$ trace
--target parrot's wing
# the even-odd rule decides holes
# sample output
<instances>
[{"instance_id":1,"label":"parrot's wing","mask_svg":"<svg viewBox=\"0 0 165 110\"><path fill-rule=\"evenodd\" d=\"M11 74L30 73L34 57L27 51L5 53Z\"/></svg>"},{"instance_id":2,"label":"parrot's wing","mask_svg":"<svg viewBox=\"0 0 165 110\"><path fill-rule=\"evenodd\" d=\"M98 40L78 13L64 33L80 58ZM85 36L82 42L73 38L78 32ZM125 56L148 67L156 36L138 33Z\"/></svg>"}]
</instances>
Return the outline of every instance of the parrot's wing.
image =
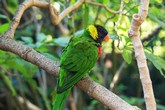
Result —
<instances>
[{"instance_id":1,"label":"parrot's wing","mask_svg":"<svg viewBox=\"0 0 165 110\"><path fill-rule=\"evenodd\" d=\"M61 71L65 71L64 74L60 72L60 79L59 83L61 83L59 87L58 85L57 92L60 93L71 87L76 83L84 76L90 71L95 64L97 60L98 54L98 52L96 44L89 40L85 40L87 41L80 41L73 44L69 44L68 47L64 50L60 63Z\"/></svg>"}]
</instances>

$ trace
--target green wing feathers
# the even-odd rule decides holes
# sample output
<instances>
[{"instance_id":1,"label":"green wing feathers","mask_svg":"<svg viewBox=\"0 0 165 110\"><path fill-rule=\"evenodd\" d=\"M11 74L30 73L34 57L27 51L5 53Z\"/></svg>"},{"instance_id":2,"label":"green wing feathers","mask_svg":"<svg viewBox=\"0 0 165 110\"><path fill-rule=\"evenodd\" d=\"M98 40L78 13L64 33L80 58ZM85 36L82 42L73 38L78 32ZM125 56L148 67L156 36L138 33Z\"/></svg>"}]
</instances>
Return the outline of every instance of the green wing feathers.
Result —
<instances>
[{"instance_id":1,"label":"green wing feathers","mask_svg":"<svg viewBox=\"0 0 165 110\"><path fill-rule=\"evenodd\" d=\"M89 72L95 64L97 60L98 54L98 50L96 45L94 41L85 37L73 37L70 41L68 45L63 51L60 62L60 71L58 85L57 90L57 94L55 97L54 105L53 110L62 110L63 107L67 97L68 97L69 94L71 89L74 85L76 83L83 77L87 74L89 73Z\"/></svg>"}]
</instances>

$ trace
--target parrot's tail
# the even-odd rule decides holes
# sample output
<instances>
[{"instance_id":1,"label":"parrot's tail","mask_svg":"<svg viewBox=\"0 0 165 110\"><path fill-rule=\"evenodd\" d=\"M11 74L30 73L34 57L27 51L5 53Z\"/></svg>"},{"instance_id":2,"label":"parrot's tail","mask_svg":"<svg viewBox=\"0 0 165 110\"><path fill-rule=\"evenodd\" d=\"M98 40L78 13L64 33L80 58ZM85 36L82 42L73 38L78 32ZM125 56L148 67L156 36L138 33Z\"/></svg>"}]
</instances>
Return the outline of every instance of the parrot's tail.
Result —
<instances>
[{"instance_id":1,"label":"parrot's tail","mask_svg":"<svg viewBox=\"0 0 165 110\"><path fill-rule=\"evenodd\" d=\"M64 105L69 94L71 90L71 88L70 88L65 91L61 93L56 93L54 102L53 109L51 110L63 110Z\"/></svg>"}]
</instances>

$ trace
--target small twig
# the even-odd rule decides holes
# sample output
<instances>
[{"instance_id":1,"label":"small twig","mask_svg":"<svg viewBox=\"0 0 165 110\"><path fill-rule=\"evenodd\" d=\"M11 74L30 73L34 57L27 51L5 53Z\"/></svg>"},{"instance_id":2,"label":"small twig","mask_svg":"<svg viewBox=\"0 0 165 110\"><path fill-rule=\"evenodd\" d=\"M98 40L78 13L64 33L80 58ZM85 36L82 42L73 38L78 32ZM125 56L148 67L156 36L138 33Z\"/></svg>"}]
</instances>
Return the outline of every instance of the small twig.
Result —
<instances>
[{"instance_id":1,"label":"small twig","mask_svg":"<svg viewBox=\"0 0 165 110\"><path fill-rule=\"evenodd\" d=\"M1 8L0 11L2 13L6 16L9 17L9 14L5 9ZM0 21L0 23L1 23L1 22Z\"/></svg>"},{"instance_id":2,"label":"small twig","mask_svg":"<svg viewBox=\"0 0 165 110\"><path fill-rule=\"evenodd\" d=\"M69 32L68 28L61 23L60 23L57 25L62 35L67 35Z\"/></svg>"},{"instance_id":3,"label":"small twig","mask_svg":"<svg viewBox=\"0 0 165 110\"><path fill-rule=\"evenodd\" d=\"M38 107L30 102L31 101L26 100L20 96L18 96L18 101L22 104L24 105L26 102L28 109L29 110L40 110L42 109Z\"/></svg>"},{"instance_id":4,"label":"small twig","mask_svg":"<svg viewBox=\"0 0 165 110\"><path fill-rule=\"evenodd\" d=\"M9 7L7 5L7 1L6 0L2 0L2 5L6 11L10 13L11 14L7 7Z\"/></svg>"},{"instance_id":5,"label":"small twig","mask_svg":"<svg viewBox=\"0 0 165 110\"><path fill-rule=\"evenodd\" d=\"M143 42L150 40L150 39L159 33L162 28L161 26L157 26L154 30L141 40Z\"/></svg>"},{"instance_id":6,"label":"small twig","mask_svg":"<svg viewBox=\"0 0 165 110\"><path fill-rule=\"evenodd\" d=\"M18 29L24 28L25 27L33 22L34 18L34 16L31 16L33 17L29 17L31 18L24 23L18 26Z\"/></svg>"},{"instance_id":7,"label":"small twig","mask_svg":"<svg viewBox=\"0 0 165 110\"><path fill-rule=\"evenodd\" d=\"M72 92L69 96L69 102L71 110L77 110L76 107L76 105L74 101L74 96L73 98Z\"/></svg>"},{"instance_id":8,"label":"small twig","mask_svg":"<svg viewBox=\"0 0 165 110\"><path fill-rule=\"evenodd\" d=\"M115 14L113 14L113 15L106 19L105 23L103 24L106 25L109 20L115 17Z\"/></svg>"},{"instance_id":9,"label":"small twig","mask_svg":"<svg viewBox=\"0 0 165 110\"><path fill-rule=\"evenodd\" d=\"M139 5L135 5L133 6L128 10L124 13L123 14L125 15L133 9Z\"/></svg>"},{"instance_id":10,"label":"small twig","mask_svg":"<svg viewBox=\"0 0 165 110\"><path fill-rule=\"evenodd\" d=\"M16 77L18 82L18 86L19 90L18 90L20 94L21 95L23 100L27 100L26 99L25 92L23 92L23 91L22 78L21 80L20 75L16 75L18 76ZM24 105L25 109L26 110L28 110L28 106L27 101L23 102L25 103L21 103ZM15 70L15 72L16 72L16 71ZM18 73L17 72L17 74L18 74Z\"/></svg>"},{"instance_id":11,"label":"small twig","mask_svg":"<svg viewBox=\"0 0 165 110\"><path fill-rule=\"evenodd\" d=\"M117 30L117 29L120 24L121 19L122 17L122 13L124 12L122 12L124 5L124 1L122 0L121 1L119 12L120 12L119 15L118 21L115 23L115 27L114 28L115 32L118 37L118 43L117 47L119 48L120 42L120 36Z\"/></svg>"},{"instance_id":12,"label":"small twig","mask_svg":"<svg viewBox=\"0 0 165 110\"><path fill-rule=\"evenodd\" d=\"M73 12L75 10L84 3L84 0L78 0L77 2L66 9L59 15L59 22L67 15L71 12Z\"/></svg>"},{"instance_id":13,"label":"small twig","mask_svg":"<svg viewBox=\"0 0 165 110\"><path fill-rule=\"evenodd\" d=\"M96 24L96 22L98 19L101 9L100 5L97 10L96 16L94 20L94 24Z\"/></svg>"},{"instance_id":14,"label":"small twig","mask_svg":"<svg viewBox=\"0 0 165 110\"><path fill-rule=\"evenodd\" d=\"M115 24L114 22L115 25L114 30L118 38L118 45L117 46L119 50L121 50L119 46L120 46L120 36L117 30L116 22Z\"/></svg>"},{"instance_id":15,"label":"small twig","mask_svg":"<svg viewBox=\"0 0 165 110\"><path fill-rule=\"evenodd\" d=\"M100 3L93 2L89 1L85 1L86 4L88 4L96 6L100 6L104 8L106 10L111 13L116 14L120 13L120 11L115 11L110 9L107 5Z\"/></svg>"},{"instance_id":16,"label":"small twig","mask_svg":"<svg viewBox=\"0 0 165 110\"><path fill-rule=\"evenodd\" d=\"M121 74L124 67L126 63L124 60L115 74L113 78L111 83L110 84L110 90L112 91L116 90L113 88L115 88L122 74Z\"/></svg>"}]
</instances>

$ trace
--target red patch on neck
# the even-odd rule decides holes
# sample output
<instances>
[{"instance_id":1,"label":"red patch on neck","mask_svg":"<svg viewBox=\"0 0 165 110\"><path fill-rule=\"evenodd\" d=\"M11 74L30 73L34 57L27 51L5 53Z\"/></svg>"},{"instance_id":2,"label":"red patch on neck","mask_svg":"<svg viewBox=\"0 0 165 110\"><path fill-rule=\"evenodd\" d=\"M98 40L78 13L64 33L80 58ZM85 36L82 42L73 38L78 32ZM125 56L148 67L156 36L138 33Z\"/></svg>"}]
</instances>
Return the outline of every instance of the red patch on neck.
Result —
<instances>
[{"instance_id":1,"label":"red patch on neck","mask_svg":"<svg viewBox=\"0 0 165 110\"><path fill-rule=\"evenodd\" d=\"M101 55L102 47L100 47L102 46L98 47L98 59L99 59Z\"/></svg>"}]
</instances>

